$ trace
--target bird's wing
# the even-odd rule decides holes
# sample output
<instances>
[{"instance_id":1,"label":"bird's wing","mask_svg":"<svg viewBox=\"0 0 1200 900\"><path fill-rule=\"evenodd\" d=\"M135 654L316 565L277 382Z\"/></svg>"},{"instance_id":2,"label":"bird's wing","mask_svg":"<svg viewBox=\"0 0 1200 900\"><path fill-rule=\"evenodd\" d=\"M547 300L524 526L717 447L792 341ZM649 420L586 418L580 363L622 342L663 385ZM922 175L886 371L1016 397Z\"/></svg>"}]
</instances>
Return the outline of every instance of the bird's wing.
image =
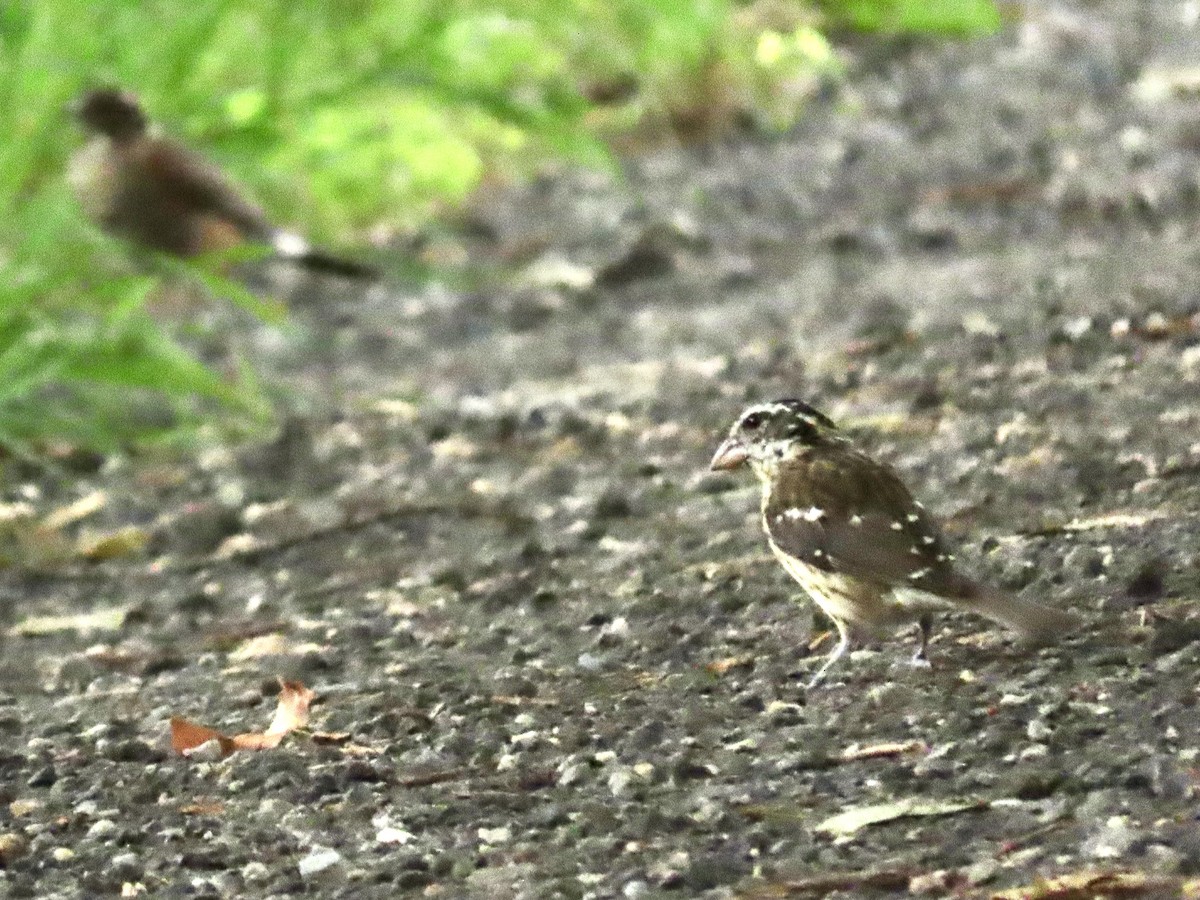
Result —
<instances>
[{"instance_id":1,"label":"bird's wing","mask_svg":"<svg viewBox=\"0 0 1200 900\"><path fill-rule=\"evenodd\" d=\"M890 586L906 586L951 598L975 593L976 585L956 573L936 526L893 471L848 447L815 449L781 466L764 509L764 522L773 543L786 553L820 569Z\"/></svg>"},{"instance_id":2,"label":"bird's wing","mask_svg":"<svg viewBox=\"0 0 1200 900\"><path fill-rule=\"evenodd\" d=\"M181 145L164 138L152 138L141 142L137 161L146 176L154 181L164 196L186 208L189 213L213 216L227 220L248 238L269 241L274 230L261 208L246 199L242 193L218 168Z\"/></svg>"}]
</instances>

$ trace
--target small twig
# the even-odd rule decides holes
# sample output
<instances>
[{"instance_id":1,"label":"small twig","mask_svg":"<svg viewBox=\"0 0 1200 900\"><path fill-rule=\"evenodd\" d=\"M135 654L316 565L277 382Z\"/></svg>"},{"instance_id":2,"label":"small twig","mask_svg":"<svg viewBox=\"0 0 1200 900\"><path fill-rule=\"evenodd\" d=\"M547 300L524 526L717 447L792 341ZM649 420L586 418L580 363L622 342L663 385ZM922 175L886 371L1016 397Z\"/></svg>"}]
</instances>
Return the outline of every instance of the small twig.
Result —
<instances>
[{"instance_id":1,"label":"small twig","mask_svg":"<svg viewBox=\"0 0 1200 900\"><path fill-rule=\"evenodd\" d=\"M531 706L546 707L558 706L559 701L553 698L533 697L527 697L516 695L492 695L491 702L501 705L518 707L527 705Z\"/></svg>"},{"instance_id":2,"label":"small twig","mask_svg":"<svg viewBox=\"0 0 1200 900\"><path fill-rule=\"evenodd\" d=\"M332 536L354 533L375 525L395 520L450 513L462 518L514 519L520 516L515 510L501 506L464 502L451 503L431 502L407 502L357 519L350 519L273 542L251 546L242 551L226 554L212 554L199 559L183 560L176 564L157 570L161 574L196 571L214 565L245 560L256 560L266 555L273 555Z\"/></svg>"},{"instance_id":3,"label":"small twig","mask_svg":"<svg viewBox=\"0 0 1200 900\"><path fill-rule=\"evenodd\" d=\"M1069 824L1071 820L1059 819L1034 828L1017 837L1003 842L997 850L996 857L1001 859L1045 837Z\"/></svg>"},{"instance_id":4,"label":"small twig","mask_svg":"<svg viewBox=\"0 0 1200 900\"><path fill-rule=\"evenodd\" d=\"M355 533L375 525L395 520L442 514L454 515L466 519L527 520L520 512L504 505L464 501L460 502L407 502L355 519L345 520L272 542L257 543L235 551L174 560L155 568L121 566L117 568L76 567L68 570L46 570L28 571L14 568L9 571L43 580L71 581L126 580L133 578L157 578L169 575L194 573L208 568L243 562L251 562L336 535Z\"/></svg>"},{"instance_id":5,"label":"small twig","mask_svg":"<svg viewBox=\"0 0 1200 900\"><path fill-rule=\"evenodd\" d=\"M1085 871L1041 879L1037 883L991 893L992 900L1081 900L1133 898L1191 897L1200 885L1195 881L1185 881L1179 877L1164 876L1138 871Z\"/></svg>"},{"instance_id":6,"label":"small twig","mask_svg":"<svg viewBox=\"0 0 1200 900\"><path fill-rule=\"evenodd\" d=\"M851 762L855 761L928 752L929 748L925 742L916 739L907 741L882 743L864 746L853 745L842 752L840 760L844 762Z\"/></svg>"},{"instance_id":7,"label":"small twig","mask_svg":"<svg viewBox=\"0 0 1200 900\"><path fill-rule=\"evenodd\" d=\"M1200 517L1200 513L1189 511L1142 510L1144 511L1114 512L1083 519L1074 519L1067 523L1038 526L996 538L1003 543L1038 537L1043 537L1102 530L1135 529L1143 527L1149 523L1171 518L1182 519L1192 519Z\"/></svg>"},{"instance_id":8,"label":"small twig","mask_svg":"<svg viewBox=\"0 0 1200 900\"><path fill-rule=\"evenodd\" d=\"M397 780L397 784L403 787L410 788L422 787L450 782L463 779L475 774L475 770L468 768L459 768L411 776Z\"/></svg>"},{"instance_id":9,"label":"small twig","mask_svg":"<svg viewBox=\"0 0 1200 900\"><path fill-rule=\"evenodd\" d=\"M833 873L783 881L762 882L736 895L743 900L767 900L771 898L782 898L806 895L821 895L837 891L853 891L869 889L894 891L907 889L915 873L910 869L892 869L837 873Z\"/></svg>"}]
</instances>

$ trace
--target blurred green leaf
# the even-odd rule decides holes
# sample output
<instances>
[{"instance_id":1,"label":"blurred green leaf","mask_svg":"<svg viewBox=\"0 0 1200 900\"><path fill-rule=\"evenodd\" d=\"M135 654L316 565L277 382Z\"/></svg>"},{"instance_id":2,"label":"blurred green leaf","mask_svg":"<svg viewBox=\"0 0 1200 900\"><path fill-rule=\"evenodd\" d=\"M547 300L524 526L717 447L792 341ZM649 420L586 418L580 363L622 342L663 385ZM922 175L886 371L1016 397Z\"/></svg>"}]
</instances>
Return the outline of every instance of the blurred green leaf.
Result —
<instances>
[{"instance_id":1,"label":"blurred green leaf","mask_svg":"<svg viewBox=\"0 0 1200 900\"><path fill-rule=\"evenodd\" d=\"M822 6L835 21L863 31L899 34L927 34L958 37L974 37L995 33L1002 24L1000 13L993 0L828 0Z\"/></svg>"}]
</instances>

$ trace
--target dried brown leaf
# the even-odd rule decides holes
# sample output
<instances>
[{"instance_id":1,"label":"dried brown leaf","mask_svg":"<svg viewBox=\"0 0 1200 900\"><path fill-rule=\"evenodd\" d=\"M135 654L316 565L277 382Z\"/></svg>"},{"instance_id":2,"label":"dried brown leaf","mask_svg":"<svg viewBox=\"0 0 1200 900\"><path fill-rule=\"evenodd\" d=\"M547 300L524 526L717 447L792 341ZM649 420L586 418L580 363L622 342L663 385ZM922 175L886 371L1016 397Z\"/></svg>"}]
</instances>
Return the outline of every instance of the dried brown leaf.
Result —
<instances>
[{"instance_id":1,"label":"dried brown leaf","mask_svg":"<svg viewBox=\"0 0 1200 900\"><path fill-rule=\"evenodd\" d=\"M281 690L275 714L271 723L264 733L253 732L236 735L233 739L236 749L270 749L276 747L289 732L304 727L308 721L310 705L315 693L300 682L285 681L280 679Z\"/></svg>"},{"instance_id":2,"label":"dried brown leaf","mask_svg":"<svg viewBox=\"0 0 1200 900\"><path fill-rule=\"evenodd\" d=\"M833 637L833 631L823 631L814 635L810 640L806 649L811 653L815 651Z\"/></svg>"},{"instance_id":3,"label":"dried brown leaf","mask_svg":"<svg viewBox=\"0 0 1200 900\"><path fill-rule=\"evenodd\" d=\"M220 746L222 755L227 755L235 749L230 739L214 729L200 725L182 717L172 717L170 721L172 749L177 753L186 754L211 741L217 741Z\"/></svg>"},{"instance_id":4,"label":"dried brown leaf","mask_svg":"<svg viewBox=\"0 0 1200 900\"><path fill-rule=\"evenodd\" d=\"M287 638L284 634L277 632L259 635L250 638L230 652L230 659L237 661L241 661L276 655L284 655L291 652Z\"/></svg>"},{"instance_id":5,"label":"dried brown leaf","mask_svg":"<svg viewBox=\"0 0 1200 900\"><path fill-rule=\"evenodd\" d=\"M869 890L874 891L905 891L912 877L912 872L905 869L889 870L871 870L856 872L832 873L803 878L780 881L766 881L753 883L736 896L741 900L770 900L782 898L810 896L819 897L836 891L849 892Z\"/></svg>"},{"instance_id":6,"label":"dried brown leaf","mask_svg":"<svg viewBox=\"0 0 1200 900\"><path fill-rule=\"evenodd\" d=\"M823 821L815 826L815 830L836 837L850 837L869 825L881 824L904 818L943 816L967 810L983 808L986 804L971 800L943 800L931 801L910 797L890 802L850 808Z\"/></svg>"},{"instance_id":7,"label":"dried brown leaf","mask_svg":"<svg viewBox=\"0 0 1200 900\"><path fill-rule=\"evenodd\" d=\"M10 634L18 636L40 636L69 631L82 632L105 631L117 631L123 626L128 610L124 608L108 608L73 614L42 616L32 616L24 619L10 629Z\"/></svg>"},{"instance_id":8,"label":"dried brown leaf","mask_svg":"<svg viewBox=\"0 0 1200 900\"><path fill-rule=\"evenodd\" d=\"M928 752L928 745L922 741L916 739L899 742L888 742L864 746L856 744L846 748L841 755L841 760L847 762L860 760Z\"/></svg>"},{"instance_id":9,"label":"dried brown leaf","mask_svg":"<svg viewBox=\"0 0 1200 900\"><path fill-rule=\"evenodd\" d=\"M493 703L509 706L528 706L547 707L558 706L558 700L551 698L528 697L517 695L493 695L491 699ZM429 718L426 714L425 718Z\"/></svg>"},{"instance_id":10,"label":"dried brown leaf","mask_svg":"<svg viewBox=\"0 0 1200 900\"><path fill-rule=\"evenodd\" d=\"M149 534L145 529L130 525L114 531L98 534L86 534L81 536L77 548L80 556L93 561L102 561L136 555L142 551L149 542Z\"/></svg>"},{"instance_id":11,"label":"dried brown leaf","mask_svg":"<svg viewBox=\"0 0 1200 900\"><path fill-rule=\"evenodd\" d=\"M225 808L224 804L218 801L212 800L200 800L180 807L180 812L185 815L209 815L211 816L220 815L224 812Z\"/></svg>"},{"instance_id":12,"label":"dried brown leaf","mask_svg":"<svg viewBox=\"0 0 1200 900\"><path fill-rule=\"evenodd\" d=\"M706 671L716 676L722 676L733 669L743 667L750 667L753 663L753 657L749 655L743 655L741 656L732 656L710 662L705 665Z\"/></svg>"},{"instance_id":13,"label":"dried brown leaf","mask_svg":"<svg viewBox=\"0 0 1200 900\"><path fill-rule=\"evenodd\" d=\"M1121 898L1200 897L1200 882L1182 882L1178 879L1131 871L1120 872L1089 870L1037 881L1028 885L996 892L991 895L991 900L1117 900Z\"/></svg>"},{"instance_id":14,"label":"dried brown leaf","mask_svg":"<svg viewBox=\"0 0 1200 900\"><path fill-rule=\"evenodd\" d=\"M309 708L315 692L298 682L280 680L281 689L274 717L265 732L248 732L228 737L213 729L176 716L171 719L172 747L176 752L186 755L210 741L216 741L220 747L221 755L225 756L237 750L250 750L272 749L278 746L287 734L306 725L308 721Z\"/></svg>"},{"instance_id":15,"label":"dried brown leaf","mask_svg":"<svg viewBox=\"0 0 1200 900\"><path fill-rule=\"evenodd\" d=\"M57 508L46 515L41 522L41 527L50 531L59 531L99 511L106 505L107 498L103 491L95 491L85 496L80 498L65 506Z\"/></svg>"}]
</instances>

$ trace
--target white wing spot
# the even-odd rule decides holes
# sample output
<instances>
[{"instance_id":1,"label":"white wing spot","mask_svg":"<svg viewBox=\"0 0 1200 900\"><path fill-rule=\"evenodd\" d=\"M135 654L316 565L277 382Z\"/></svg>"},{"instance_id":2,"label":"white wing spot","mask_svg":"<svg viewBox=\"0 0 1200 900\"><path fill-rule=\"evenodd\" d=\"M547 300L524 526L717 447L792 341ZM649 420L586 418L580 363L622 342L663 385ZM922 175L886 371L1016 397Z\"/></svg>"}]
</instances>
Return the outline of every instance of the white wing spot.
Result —
<instances>
[{"instance_id":1,"label":"white wing spot","mask_svg":"<svg viewBox=\"0 0 1200 900\"><path fill-rule=\"evenodd\" d=\"M824 510L818 507L813 506L803 513L802 517L809 522L818 522L824 515Z\"/></svg>"},{"instance_id":2,"label":"white wing spot","mask_svg":"<svg viewBox=\"0 0 1200 900\"><path fill-rule=\"evenodd\" d=\"M915 571L909 574L908 578L913 581L919 580L927 576L931 572L930 568L926 567Z\"/></svg>"},{"instance_id":3,"label":"white wing spot","mask_svg":"<svg viewBox=\"0 0 1200 900\"><path fill-rule=\"evenodd\" d=\"M932 536L927 535L922 537L922 543L926 545L931 545L935 543L936 539Z\"/></svg>"},{"instance_id":4,"label":"white wing spot","mask_svg":"<svg viewBox=\"0 0 1200 900\"><path fill-rule=\"evenodd\" d=\"M901 522L897 521L893 521L890 526L892 530L899 531L903 531L903 526Z\"/></svg>"},{"instance_id":5,"label":"white wing spot","mask_svg":"<svg viewBox=\"0 0 1200 900\"><path fill-rule=\"evenodd\" d=\"M909 523L915 523L919 521L919 515L915 513L910 513L905 517Z\"/></svg>"},{"instance_id":6,"label":"white wing spot","mask_svg":"<svg viewBox=\"0 0 1200 900\"><path fill-rule=\"evenodd\" d=\"M824 551L819 548L813 549L813 556L817 558L824 556Z\"/></svg>"},{"instance_id":7,"label":"white wing spot","mask_svg":"<svg viewBox=\"0 0 1200 900\"><path fill-rule=\"evenodd\" d=\"M279 231L273 237L272 244L278 254L286 258L293 258L302 256L310 251L310 246L305 239L291 232Z\"/></svg>"},{"instance_id":8,"label":"white wing spot","mask_svg":"<svg viewBox=\"0 0 1200 900\"><path fill-rule=\"evenodd\" d=\"M863 522L862 516L858 514L854 514L849 518L850 525L855 526L861 526Z\"/></svg>"}]
</instances>

